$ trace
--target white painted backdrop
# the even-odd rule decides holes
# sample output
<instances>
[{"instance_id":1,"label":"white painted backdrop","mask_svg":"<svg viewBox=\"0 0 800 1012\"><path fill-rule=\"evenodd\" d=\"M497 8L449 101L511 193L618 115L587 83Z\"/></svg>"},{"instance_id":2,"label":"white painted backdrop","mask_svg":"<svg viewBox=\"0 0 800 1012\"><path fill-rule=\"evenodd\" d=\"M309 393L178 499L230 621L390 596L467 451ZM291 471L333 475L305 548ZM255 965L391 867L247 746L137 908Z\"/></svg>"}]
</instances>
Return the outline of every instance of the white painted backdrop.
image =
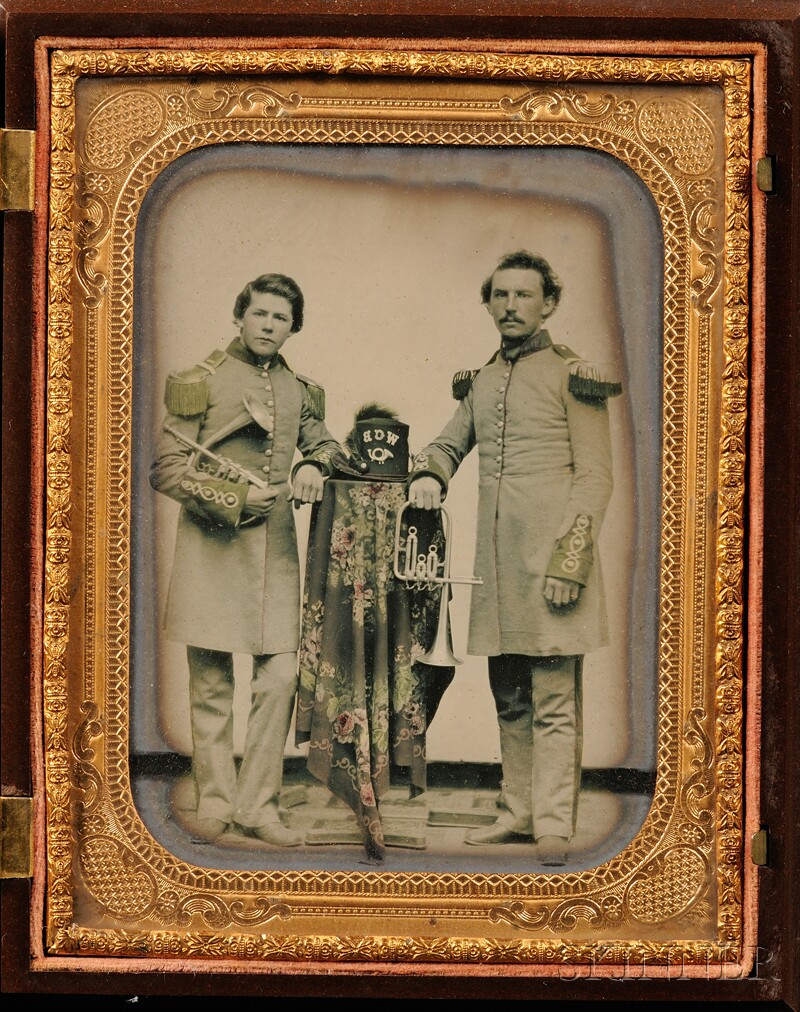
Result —
<instances>
[{"instance_id":1,"label":"white painted backdrop","mask_svg":"<svg viewBox=\"0 0 800 1012\"><path fill-rule=\"evenodd\" d=\"M606 156L580 151L275 147L244 146L209 149L179 161L152 190L140 219L136 256L136 449L133 686L134 748L191 752L185 647L162 639L160 625L173 552L177 505L146 487L147 458L163 414L161 399L167 372L189 367L233 338L232 306L244 283L270 270L294 276L306 296L306 325L283 348L290 366L326 387L328 427L343 439L360 404L375 398L394 408L409 425L412 453L434 437L455 409L449 387L454 371L482 365L497 347L498 335L479 297L480 284L502 254L522 247L545 255L565 284L561 305L548 323L553 338L589 359L608 362L625 381L626 395L611 402L615 487L599 546L606 582L613 644L587 657L585 667L585 766L649 766L653 761L659 447L660 303L660 239L649 198L627 169ZM484 658L465 656L469 587L456 585L451 611L455 652L464 658L428 735L429 760L499 762L499 742ZM478 463L473 452L453 480L448 502L454 526L453 574L473 572ZM249 702L249 658L237 658L236 742L241 745ZM302 559L310 511L306 507L296 515Z\"/></svg>"}]
</instances>

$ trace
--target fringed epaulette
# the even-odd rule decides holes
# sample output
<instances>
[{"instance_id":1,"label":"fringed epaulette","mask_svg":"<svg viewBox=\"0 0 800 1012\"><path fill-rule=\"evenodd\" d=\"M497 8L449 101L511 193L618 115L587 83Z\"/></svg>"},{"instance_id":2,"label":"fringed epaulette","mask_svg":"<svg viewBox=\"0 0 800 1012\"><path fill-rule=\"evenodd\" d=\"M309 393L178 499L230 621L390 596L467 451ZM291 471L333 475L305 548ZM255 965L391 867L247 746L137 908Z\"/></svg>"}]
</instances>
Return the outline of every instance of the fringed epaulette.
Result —
<instances>
[{"instance_id":1,"label":"fringed epaulette","mask_svg":"<svg viewBox=\"0 0 800 1012\"><path fill-rule=\"evenodd\" d=\"M479 370L475 369L467 369L455 373L452 382L452 391L454 399L459 400L463 400L468 394L472 386L473 381Z\"/></svg>"},{"instance_id":2,"label":"fringed epaulette","mask_svg":"<svg viewBox=\"0 0 800 1012\"><path fill-rule=\"evenodd\" d=\"M185 371L170 374L167 378L164 401L167 411L171 414L183 417L192 417L204 413L208 405L208 390L207 379L227 357L224 350L218 349L211 353L204 361Z\"/></svg>"},{"instance_id":3,"label":"fringed epaulette","mask_svg":"<svg viewBox=\"0 0 800 1012\"><path fill-rule=\"evenodd\" d=\"M574 396L586 400L604 400L622 394L622 383L615 379L603 368L595 364L590 363L576 355L570 348L565 345L554 344L553 349L565 360L569 370L568 389Z\"/></svg>"},{"instance_id":4,"label":"fringed epaulette","mask_svg":"<svg viewBox=\"0 0 800 1012\"><path fill-rule=\"evenodd\" d=\"M324 420L325 416L325 393L324 389L309 378L295 373L296 378L304 384L307 393L309 406L312 416L319 420Z\"/></svg>"}]
</instances>

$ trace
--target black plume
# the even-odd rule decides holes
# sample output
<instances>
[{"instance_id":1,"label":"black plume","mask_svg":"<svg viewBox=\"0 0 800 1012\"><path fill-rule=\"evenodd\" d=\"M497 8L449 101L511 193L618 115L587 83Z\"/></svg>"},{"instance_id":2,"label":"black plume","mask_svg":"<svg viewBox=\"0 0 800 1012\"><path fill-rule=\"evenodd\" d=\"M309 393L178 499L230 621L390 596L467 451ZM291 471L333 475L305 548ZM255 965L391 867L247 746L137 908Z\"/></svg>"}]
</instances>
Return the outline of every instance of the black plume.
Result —
<instances>
[{"instance_id":1,"label":"black plume","mask_svg":"<svg viewBox=\"0 0 800 1012\"><path fill-rule=\"evenodd\" d=\"M345 438L344 445L350 454L358 456L359 450L357 436L356 423L367 419L387 419L395 421L400 417L393 409L377 402L369 402L358 409L355 415L354 426Z\"/></svg>"},{"instance_id":2,"label":"black plume","mask_svg":"<svg viewBox=\"0 0 800 1012\"><path fill-rule=\"evenodd\" d=\"M383 418L397 420L399 416L394 410L377 402L372 402L366 404L359 408L355 416L355 421L376 418Z\"/></svg>"}]
</instances>

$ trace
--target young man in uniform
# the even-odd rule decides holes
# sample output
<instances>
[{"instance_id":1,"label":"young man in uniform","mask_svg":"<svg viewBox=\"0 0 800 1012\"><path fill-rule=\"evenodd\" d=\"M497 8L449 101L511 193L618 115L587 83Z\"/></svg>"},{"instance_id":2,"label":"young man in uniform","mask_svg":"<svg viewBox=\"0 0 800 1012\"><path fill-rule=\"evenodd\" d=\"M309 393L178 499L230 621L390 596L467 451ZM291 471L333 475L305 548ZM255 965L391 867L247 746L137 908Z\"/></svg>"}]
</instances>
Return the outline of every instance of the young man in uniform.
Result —
<instances>
[{"instance_id":1,"label":"young man in uniform","mask_svg":"<svg viewBox=\"0 0 800 1012\"><path fill-rule=\"evenodd\" d=\"M332 456L340 448L324 424L324 391L309 379L293 373L280 353L283 344L303 327L303 294L291 277L266 273L248 284L236 299L233 318L240 332L225 350L217 350L192 369L168 377L165 398L167 414L150 470L151 486L181 504L165 622L167 638L187 644L198 828L201 835L212 840L231 826L276 847L299 846L302 837L282 824L278 813L285 745L295 701L300 614L300 579L295 525L291 505L319 501ZM237 775L233 747L233 657L235 653L253 655L251 704L241 765ZM214 457L196 451L197 444L211 451ZM293 468L296 447L303 459Z\"/></svg>"}]
</instances>

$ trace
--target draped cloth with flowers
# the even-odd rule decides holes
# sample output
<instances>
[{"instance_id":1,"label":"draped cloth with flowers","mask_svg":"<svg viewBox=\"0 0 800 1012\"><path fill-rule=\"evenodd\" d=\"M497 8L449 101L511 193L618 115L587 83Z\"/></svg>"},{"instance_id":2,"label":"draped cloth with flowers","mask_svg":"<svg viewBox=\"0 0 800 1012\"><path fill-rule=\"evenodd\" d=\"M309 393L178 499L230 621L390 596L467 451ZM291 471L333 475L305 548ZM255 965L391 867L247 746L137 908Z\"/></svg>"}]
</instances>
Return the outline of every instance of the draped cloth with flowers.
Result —
<instances>
[{"instance_id":1,"label":"draped cloth with flowers","mask_svg":"<svg viewBox=\"0 0 800 1012\"><path fill-rule=\"evenodd\" d=\"M454 668L430 667L418 659L431 644L436 632L440 595L439 589L411 589L393 573L396 519L405 502L405 483L382 481L329 479L322 501L313 510L309 535L300 654L300 678L296 724L296 744L308 744L308 770L353 809L363 835L367 854L381 860L386 850L378 803L388 789L393 766L406 769L411 798L426 790L426 731L443 693L452 680ZM437 517L429 511L414 511L417 526L437 524L431 535L443 551Z\"/></svg>"}]
</instances>

